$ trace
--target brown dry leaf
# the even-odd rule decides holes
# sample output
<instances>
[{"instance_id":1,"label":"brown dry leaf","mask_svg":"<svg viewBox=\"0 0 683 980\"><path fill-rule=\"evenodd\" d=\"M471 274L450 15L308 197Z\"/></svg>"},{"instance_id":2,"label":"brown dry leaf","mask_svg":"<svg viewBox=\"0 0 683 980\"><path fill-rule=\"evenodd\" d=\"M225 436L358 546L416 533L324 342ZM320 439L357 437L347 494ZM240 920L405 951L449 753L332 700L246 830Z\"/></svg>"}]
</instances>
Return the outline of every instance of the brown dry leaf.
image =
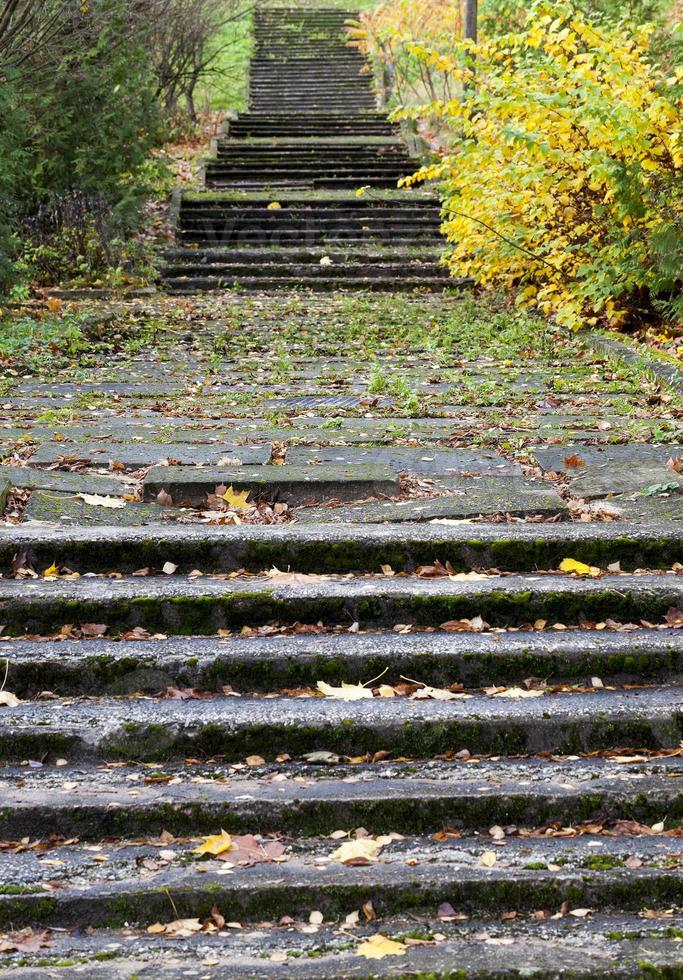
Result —
<instances>
[{"instance_id":1,"label":"brown dry leaf","mask_svg":"<svg viewBox=\"0 0 683 980\"><path fill-rule=\"evenodd\" d=\"M201 932L204 928L202 922L198 919L184 919L180 920L176 920L166 924L157 923L148 927L147 932L150 934L164 934L167 938L176 939L187 938L194 934Z\"/></svg>"},{"instance_id":2,"label":"brown dry leaf","mask_svg":"<svg viewBox=\"0 0 683 980\"><path fill-rule=\"evenodd\" d=\"M249 834L245 835L232 837L232 847L229 853L217 855L220 860L228 862L234 866L246 867L264 863L273 863L281 860L285 851L285 847L279 840L269 840Z\"/></svg>"},{"instance_id":3,"label":"brown dry leaf","mask_svg":"<svg viewBox=\"0 0 683 980\"><path fill-rule=\"evenodd\" d=\"M316 574L307 574L292 572L283 572L275 566L265 573L269 581L279 584L306 584L327 579L327 576Z\"/></svg>"},{"instance_id":4,"label":"brown dry leaf","mask_svg":"<svg viewBox=\"0 0 683 980\"><path fill-rule=\"evenodd\" d=\"M43 948L53 945L47 930L38 932L34 932L32 928L28 927L18 932L8 934L0 938L0 953L11 952L22 952L27 953L36 952Z\"/></svg>"},{"instance_id":5,"label":"brown dry leaf","mask_svg":"<svg viewBox=\"0 0 683 980\"><path fill-rule=\"evenodd\" d=\"M467 916L456 912L452 905L448 902L444 902L439 905L437 912L437 918L444 922L459 921L467 919Z\"/></svg>"},{"instance_id":6,"label":"brown dry leaf","mask_svg":"<svg viewBox=\"0 0 683 980\"><path fill-rule=\"evenodd\" d=\"M356 950L356 954L365 958L372 959L382 959L388 956L404 955L407 951L407 946L403 943L392 940L381 934L377 934L360 945Z\"/></svg>"},{"instance_id":7,"label":"brown dry leaf","mask_svg":"<svg viewBox=\"0 0 683 980\"><path fill-rule=\"evenodd\" d=\"M489 625L479 616L468 619L464 619L449 621L441 624L440 628L445 631L450 632L480 632L484 630L489 629Z\"/></svg>"},{"instance_id":8,"label":"brown dry leaf","mask_svg":"<svg viewBox=\"0 0 683 980\"><path fill-rule=\"evenodd\" d=\"M569 469L574 469L581 468L586 466L586 462L579 454L575 453L565 458L564 462L565 466Z\"/></svg>"},{"instance_id":9,"label":"brown dry leaf","mask_svg":"<svg viewBox=\"0 0 683 980\"><path fill-rule=\"evenodd\" d=\"M166 490L162 489L158 494L156 498L156 501L160 506L169 507L173 506L173 500L170 494Z\"/></svg>"},{"instance_id":10,"label":"brown dry leaf","mask_svg":"<svg viewBox=\"0 0 683 980\"><path fill-rule=\"evenodd\" d=\"M502 689L488 688L484 692L495 698L506 698L516 700L544 696L545 690L529 689L525 689L516 687Z\"/></svg>"},{"instance_id":11,"label":"brown dry leaf","mask_svg":"<svg viewBox=\"0 0 683 980\"><path fill-rule=\"evenodd\" d=\"M267 764L263 757L256 755L252 755L247 757L246 757L245 761L248 766L259 766Z\"/></svg>"},{"instance_id":12,"label":"brown dry leaf","mask_svg":"<svg viewBox=\"0 0 683 980\"><path fill-rule=\"evenodd\" d=\"M412 700L433 700L444 701L463 700L472 698L472 695L459 691L453 691L445 689L439 689L424 684L410 696ZM420 682L412 681L408 678L402 677L402 679L412 684L420 684Z\"/></svg>"},{"instance_id":13,"label":"brown dry leaf","mask_svg":"<svg viewBox=\"0 0 683 980\"><path fill-rule=\"evenodd\" d=\"M372 902L373 901L369 900L362 905L362 911L365 917L366 921L373 921L376 917L376 913Z\"/></svg>"},{"instance_id":14,"label":"brown dry leaf","mask_svg":"<svg viewBox=\"0 0 683 980\"><path fill-rule=\"evenodd\" d=\"M683 627L683 610L679 609L676 607L670 607L665 616L665 620L668 626L675 628Z\"/></svg>"},{"instance_id":15,"label":"brown dry leaf","mask_svg":"<svg viewBox=\"0 0 683 980\"><path fill-rule=\"evenodd\" d=\"M99 638L105 635L108 629L108 626L103 624L83 624L79 627L84 638Z\"/></svg>"},{"instance_id":16,"label":"brown dry leaf","mask_svg":"<svg viewBox=\"0 0 683 980\"><path fill-rule=\"evenodd\" d=\"M681 473L682 465L681 459L678 457L673 458L669 458L666 465L672 470L677 473Z\"/></svg>"}]
</instances>

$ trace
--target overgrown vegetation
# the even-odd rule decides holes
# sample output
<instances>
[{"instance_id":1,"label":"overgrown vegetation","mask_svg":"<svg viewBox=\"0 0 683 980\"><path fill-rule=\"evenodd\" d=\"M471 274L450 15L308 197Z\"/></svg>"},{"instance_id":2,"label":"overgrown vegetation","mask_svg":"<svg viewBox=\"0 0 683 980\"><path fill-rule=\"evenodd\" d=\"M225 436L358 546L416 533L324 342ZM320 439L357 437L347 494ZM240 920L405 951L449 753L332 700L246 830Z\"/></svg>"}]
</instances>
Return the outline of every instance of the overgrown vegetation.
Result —
<instances>
[{"instance_id":1,"label":"overgrown vegetation","mask_svg":"<svg viewBox=\"0 0 683 980\"><path fill-rule=\"evenodd\" d=\"M521 306L532 306L572 327L604 321L627 329L661 318L683 316L683 72L680 62L682 31L666 19L666 6L657 0L625 4L603 0L589 13L563 0L539 0L527 11L517 0L489 0L481 24L491 34L478 44L436 32L441 44L433 45L434 24L459 4L430 0L411 5L394 0L360 21L354 33L361 48L382 61L392 58L404 103L396 115L419 122L437 152L437 161L406 181L431 180L441 182L445 213L444 229L453 246L448 259L455 275L473 276L480 285L515 288ZM425 38L418 38L421 10ZM420 91L428 101L415 106ZM412 21L406 34L406 11Z\"/></svg>"},{"instance_id":2,"label":"overgrown vegetation","mask_svg":"<svg viewBox=\"0 0 683 980\"><path fill-rule=\"evenodd\" d=\"M141 204L149 195L166 190L168 179L162 157L154 151L174 134L197 121L197 92L206 76L220 70L220 62L234 38L229 26L241 23L252 6L247 0L134 0L0 0L0 112L4 123L0 132L0 293L14 290L14 298L22 298L25 282L50 283L73 277L91 279L136 260L123 243L138 219Z\"/></svg>"}]
</instances>

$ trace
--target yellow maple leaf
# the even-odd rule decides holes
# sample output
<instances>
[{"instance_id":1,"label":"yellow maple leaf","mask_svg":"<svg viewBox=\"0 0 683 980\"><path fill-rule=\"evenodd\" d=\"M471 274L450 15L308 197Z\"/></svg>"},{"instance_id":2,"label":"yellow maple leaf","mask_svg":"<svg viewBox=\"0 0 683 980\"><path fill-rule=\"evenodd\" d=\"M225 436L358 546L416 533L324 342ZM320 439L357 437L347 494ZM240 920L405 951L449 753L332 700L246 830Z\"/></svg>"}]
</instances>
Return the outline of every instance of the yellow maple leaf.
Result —
<instances>
[{"instance_id":1,"label":"yellow maple leaf","mask_svg":"<svg viewBox=\"0 0 683 980\"><path fill-rule=\"evenodd\" d=\"M341 687L335 687L330 685L325 682L319 681L316 688L323 694L328 697L350 701L354 701L365 698L372 698L373 694L372 690L360 684L354 685L343 682Z\"/></svg>"},{"instance_id":2,"label":"yellow maple leaf","mask_svg":"<svg viewBox=\"0 0 683 980\"><path fill-rule=\"evenodd\" d=\"M366 941L359 946L356 951L357 955L370 959L382 959L387 956L404 955L407 951L407 946L403 943L392 940L381 934L377 934Z\"/></svg>"},{"instance_id":3,"label":"yellow maple leaf","mask_svg":"<svg viewBox=\"0 0 683 980\"><path fill-rule=\"evenodd\" d=\"M281 209L282 205L278 202L274 201L270 203L269 202L267 210L277 210Z\"/></svg>"},{"instance_id":4,"label":"yellow maple leaf","mask_svg":"<svg viewBox=\"0 0 683 980\"><path fill-rule=\"evenodd\" d=\"M46 578L51 577L55 577L59 576L59 567L54 563L44 571L43 576Z\"/></svg>"},{"instance_id":5,"label":"yellow maple leaf","mask_svg":"<svg viewBox=\"0 0 683 980\"><path fill-rule=\"evenodd\" d=\"M215 856L219 855L228 851L232 848L232 837L222 829L221 833L216 835L211 835L205 838L202 844L194 850L194 853L202 855L207 854Z\"/></svg>"},{"instance_id":6,"label":"yellow maple leaf","mask_svg":"<svg viewBox=\"0 0 683 980\"><path fill-rule=\"evenodd\" d=\"M567 558L562 561L559 567L561 572L570 573L574 573L591 577L597 577L602 573L599 568L582 563L573 559Z\"/></svg>"},{"instance_id":7,"label":"yellow maple leaf","mask_svg":"<svg viewBox=\"0 0 683 980\"><path fill-rule=\"evenodd\" d=\"M251 505L248 501L250 495L250 491L239 492L234 490L232 484L219 498L225 501L232 510L246 511L250 509Z\"/></svg>"}]
</instances>

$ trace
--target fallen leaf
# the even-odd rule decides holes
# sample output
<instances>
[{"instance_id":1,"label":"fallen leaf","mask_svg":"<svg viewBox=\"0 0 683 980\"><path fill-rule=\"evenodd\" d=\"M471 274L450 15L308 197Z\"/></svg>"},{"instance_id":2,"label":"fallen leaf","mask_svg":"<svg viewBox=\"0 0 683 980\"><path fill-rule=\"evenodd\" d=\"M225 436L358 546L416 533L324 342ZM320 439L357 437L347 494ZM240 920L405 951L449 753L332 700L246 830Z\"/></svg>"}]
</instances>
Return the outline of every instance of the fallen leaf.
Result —
<instances>
[{"instance_id":1,"label":"fallen leaf","mask_svg":"<svg viewBox=\"0 0 683 980\"><path fill-rule=\"evenodd\" d=\"M201 845L195 849L193 853L202 855L209 854L216 856L231 850L233 843L232 837L223 830L219 834L206 837Z\"/></svg>"},{"instance_id":2,"label":"fallen leaf","mask_svg":"<svg viewBox=\"0 0 683 980\"><path fill-rule=\"evenodd\" d=\"M79 627L84 638L99 638L105 635L108 629L108 626L103 624L83 624Z\"/></svg>"},{"instance_id":3,"label":"fallen leaf","mask_svg":"<svg viewBox=\"0 0 683 980\"><path fill-rule=\"evenodd\" d=\"M273 201L268 204L267 209L270 210L277 210L281 209L282 205L278 202L277 201Z\"/></svg>"},{"instance_id":4,"label":"fallen leaf","mask_svg":"<svg viewBox=\"0 0 683 980\"><path fill-rule=\"evenodd\" d=\"M565 458L564 462L566 467L570 469L574 469L581 468L586 466L586 462L581 456L575 453Z\"/></svg>"},{"instance_id":5,"label":"fallen leaf","mask_svg":"<svg viewBox=\"0 0 683 980\"><path fill-rule=\"evenodd\" d=\"M147 928L148 934L163 934L169 938L186 938L203 930L203 923L198 919L181 919L165 924L157 923Z\"/></svg>"},{"instance_id":6,"label":"fallen leaf","mask_svg":"<svg viewBox=\"0 0 683 980\"><path fill-rule=\"evenodd\" d=\"M374 838L370 837L351 840L345 842L331 855L332 859L339 861L348 866L363 866L375 863L382 848L385 844L390 842L391 838Z\"/></svg>"},{"instance_id":7,"label":"fallen leaf","mask_svg":"<svg viewBox=\"0 0 683 980\"><path fill-rule=\"evenodd\" d=\"M478 863L480 867L491 868L496 864L497 858L497 854L493 851L487 851L482 854Z\"/></svg>"},{"instance_id":8,"label":"fallen leaf","mask_svg":"<svg viewBox=\"0 0 683 980\"><path fill-rule=\"evenodd\" d=\"M668 626L676 628L683 627L683 610L679 609L675 607L671 607L665 615L665 620Z\"/></svg>"},{"instance_id":9,"label":"fallen leaf","mask_svg":"<svg viewBox=\"0 0 683 980\"><path fill-rule=\"evenodd\" d=\"M18 932L12 933L0 938L0 953L11 952L22 952L27 953L36 952L43 948L52 945L48 931L35 932L32 928L28 927Z\"/></svg>"},{"instance_id":10,"label":"fallen leaf","mask_svg":"<svg viewBox=\"0 0 683 980\"><path fill-rule=\"evenodd\" d=\"M231 485L223 493L217 494L221 500L225 501L228 505L229 509L243 512L249 510L253 506L247 501L250 495L250 491L239 492L234 490Z\"/></svg>"},{"instance_id":11,"label":"fallen leaf","mask_svg":"<svg viewBox=\"0 0 683 980\"><path fill-rule=\"evenodd\" d=\"M381 934L377 934L366 941L359 946L356 951L357 955L370 959L382 959L388 956L405 955L407 948L405 944L392 940Z\"/></svg>"},{"instance_id":12,"label":"fallen leaf","mask_svg":"<svg viewBox=\"0 0 683 980\"><path fill-rule=\"evenodd\" d=\"M111 509L118 509L125 508L126 504L123 500L109 496L104 496L81 493L75 495L90 506L101 507Z\"/></svg>"},{"instance_id":13,"label":"fallen leaf","mask_svg":"<svg viewBox=\"0 0 683 980\"><path fill-rule=\"evenodd\" d=\"M327 697L339 699L347 701L355 701L367 698L373 698L373 693L371 689L360 684L353 685L343 682L341 687L334 687L322 681L317 681L317 689Z\"/></svg>"},{"instance_id":14,"label":"fallen leaf","mask_svg":"<svg viewBox=\"0 0 683 980\"><path fill-rule=\"evenodd\" d=\"M165 575L173 575L177 570L178 566L172 562L168 561L163 566L162 570Z\"/></svg>"},{"instance_id":15,"label":"fallen leaf","mask_svg":"<svg viewBox=\"0 0 683 980\"><path fill-rule=\"evenodd\" d=\"M226 856L218 855L219 860L228 861L231 865L246 867L264 863L274 863L284 856L285 847L280 841L272 839L265 839L248 834L240 836L233 836L231 850L225 852Z\"/></svg>"},{"instance_id":16,"label":"fallen leaf","mask_svg":"<svg viewBox=\"0 0 683 980\"><path fill-rule=\"evenodd\" d=\"M0 691L0 707L17 707L22 701L9 691Z\"/></svg>"},{"instance_id":17,"label":"fallen leaf","mask_svg":"<svg viewBox=\"0 0 683 980\"><path fill-rule=\"evenodd\" d=\"M163 489L157 494L156 501L160 506L164 506L169 507L173 505L173 500L170 494L165 490Z\"/></svg>"},{"instance_id":18,"label":"fallen leaf","mask_svg":"<svg viewBox=\"0 0 683 980\"><path fill-rule=\"evenodd\" d=\"M496 698L507 698L516 700L543 696L545 692L542 690L530 690L517 687L513 687L500 690L496 690L496 692L490 695Z\"/></svg>"},{"instance_id":19,"label":"fallen leaf","mask_svg":"<svg viewBox=\"0 0 683 980\"><path fill-rule=\"evenodd\" d=\"M561 572L570 573L574 573L591 577L597 577L601 574L601 570L593 566L589 566L583 563L570 558L567 558L562 561L559 567Z\"/></svg>"}]
</instances>

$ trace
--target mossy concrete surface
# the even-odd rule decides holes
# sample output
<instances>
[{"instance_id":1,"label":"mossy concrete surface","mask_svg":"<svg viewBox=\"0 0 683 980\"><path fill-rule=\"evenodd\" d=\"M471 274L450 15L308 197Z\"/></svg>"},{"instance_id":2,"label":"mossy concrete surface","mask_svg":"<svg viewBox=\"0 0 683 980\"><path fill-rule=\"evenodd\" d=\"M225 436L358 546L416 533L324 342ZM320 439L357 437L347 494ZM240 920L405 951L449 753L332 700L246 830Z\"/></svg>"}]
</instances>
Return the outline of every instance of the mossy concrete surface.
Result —
<instances>
[{"instance_id":1,"label":"mossy concrete surface","mask_svg":"<svg viewBox=\"0 0 683 980\"><path fill-rule=\"evenodd\" d=\"M655 689L646 691L598 692L592 694L550 695L516 701L478 696L455 704L436 701L411 701L403 699L366 699L348 704L331 699L277 699L217 697L183 702L103 699L95 704L25 702L0 714L0 758L10 761L54 755L75 758L133 759L154 762L177 758L220 755L235 760L250 754L273 758L282 752L296 757L322 749L344 756L355 757L387 750L412 757L424 757L463 749L482 754L520 754L542 752L565 754L598 750L607 738L615 748L637 745L650 749L677 749L683 735L683 708L674 691Z\"/></svg>"},{"instance_id":2,"label":"mossy concrete surface","mask_svg":"<svg viewBox=\"0 0 683 980\"><path fill-rule=\"evenodd\" d=\"M604 347L452 276L442 256L441 206L433 189L398 190L395 182L420 164L376 102L372 75L345 42L342 4L296 6L260 5L254 15L251 111L231 115L195 187L174 195L169 217L178 234L158 267L164 293L61 298L38 317L30 304L3 318L0 339L0 584L0 977L169 978L412 978L416 980L682 978L681 911L683 564L683 402L674 370L655 373L644 359ZM376 860L348 867L332 855L341 846L373 848L366 835L378 836ZM395 956L365 960L360 943L381 934L401 942ZM234 839L219 857L196 853L201 840L224 831ZM161 934L166 923L196 917L180 939ZM222 484L250 501L215 497Z\"/></svg>"},{"instance_id":3,"label":"mossy concrete surface","mask_svg":"<svg viewBox=\"0 0 683 980\"><path fill-rule=\"evenodd\" d=\"M253 578L181 580L166 576L134 578L111 581L94 579L64 582L53 580L32 583L29 589L21 583L0 580L0 616L6 625L6 635L45 634L64 624L105 623L111 631L140 627L155 632L195 635L215 634L220 629L236 629L273 623L319 622L328 626L357 622L362 628L391 628L398 623L432 627L480 615L492 627L518 627L541 619L566 626L577 625L589 616L595 623L614 617L627 623L637 617L660 623L669 610L683 601L683 580L675 576L653 574L648 576L624 575L582 580L559 575L530 577L514 576L467 580L404 578L389 581L377 578L327 576L323 579Z\"/></svg>"}]
</instances>

